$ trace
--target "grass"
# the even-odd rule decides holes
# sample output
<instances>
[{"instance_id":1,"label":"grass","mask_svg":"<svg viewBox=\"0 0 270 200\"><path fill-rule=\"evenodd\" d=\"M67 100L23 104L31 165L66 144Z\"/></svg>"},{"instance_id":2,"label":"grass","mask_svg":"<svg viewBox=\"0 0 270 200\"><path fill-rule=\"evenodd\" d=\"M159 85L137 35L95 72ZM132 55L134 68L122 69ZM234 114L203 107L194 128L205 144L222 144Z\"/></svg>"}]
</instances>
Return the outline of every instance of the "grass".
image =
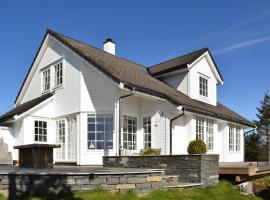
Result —
<instances>
[{"instance_id":1,"label":"grass","mask_svg":"<svg viewBox=\"0 0 270 200\"><path fill-rule=\"evenodd\" d=\"M270 177L263 177L265 178L261 178L254 181L253 186L253 190L257 197L258 196L262 198L262 199L269 200L270 198Z\"/></svg>"},{"instance_id":2,"label":"grass","mask_svg":"<svg viewBox=\"0 0 270 200\"><path fill-rule=\"evenodd\" d=\"M195 188L184 189L178 190L158 190L151 193L145 196L137 196L134 192L130 191L126 193L112 193L105 191L100 190L88 191L79 191L70 196L56 195L49 196L43 197L35 197L33 196L29 197L19 198L17 199L34 200L52 200L57 199L62 200L60 199L71 200L210 200L208 199L215 200L263 200L260 198L251 196L247 196L240 193L238 189L228 182L222 181L217 187Z\"/></svg>"}]
</instances>

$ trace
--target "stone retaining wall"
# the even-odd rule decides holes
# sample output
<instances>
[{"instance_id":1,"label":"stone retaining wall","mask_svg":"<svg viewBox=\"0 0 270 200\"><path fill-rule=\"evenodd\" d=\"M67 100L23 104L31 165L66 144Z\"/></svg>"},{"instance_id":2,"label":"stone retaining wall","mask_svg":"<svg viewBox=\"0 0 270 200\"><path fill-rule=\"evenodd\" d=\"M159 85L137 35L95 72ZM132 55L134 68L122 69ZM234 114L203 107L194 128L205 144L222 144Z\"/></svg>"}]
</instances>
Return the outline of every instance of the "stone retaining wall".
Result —
<instances>
[{"instance_id":1,"label":"stone retaining wall","mask_svg":"<svg viewBox=\"0 0 270 200\"><path fill-rule=\"evenodd\" d=\"M139 168L166 169L166 174L171 175L179 175L179 182L198 183L202 183L205 185L218 185L219 175L218 171L219 169L219 155L213 155L205 154L203 155L172 155L150 156L107 156L103 157L103 167L118 167L135 168Z\"/></svg>"},{"instance_id":2,"label":"stone retaining wall","mask_svg":"<svg viewBox=\"0 0 270 200\"><path fill-rule=\"evenodd\" d=\"M77 190L90 190L99 188L112 191L121 191L133 190L138 193L149 192L153 191L155 189L162 188L164 184L169 184L163 181L162 176L165 172L160 171L158 172L137 173L109 174L72 174L74 175L68 174L65 175L51 174L44 175L40 174L0 174L0 194L9 195L9 199L17 199L21 197L26 194L36 194L40 195L47 194L55 194L64 193L69 195L73 195L72 191Z\"/></svg>"}]
</instances>

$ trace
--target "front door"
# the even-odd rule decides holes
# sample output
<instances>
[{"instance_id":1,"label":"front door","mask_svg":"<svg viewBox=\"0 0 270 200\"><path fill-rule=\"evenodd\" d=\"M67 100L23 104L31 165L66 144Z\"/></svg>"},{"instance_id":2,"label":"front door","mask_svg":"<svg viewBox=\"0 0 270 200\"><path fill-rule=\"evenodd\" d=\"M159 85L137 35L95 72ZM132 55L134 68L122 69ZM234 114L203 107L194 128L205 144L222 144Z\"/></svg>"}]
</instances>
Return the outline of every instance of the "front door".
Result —
<instances>
[{"instance_id":1,"label":"front door","mask_svg":"<svg viewBox=\"0 0 270 200\"><path fill-rule=\"evenodd\" d=\"M56 122L56 143L61 145L61 147L56 149L56 161L71 162L77 161L76 160L76 118L68 118L64 119L58 120Z\"/></svg>"}]
</instances>

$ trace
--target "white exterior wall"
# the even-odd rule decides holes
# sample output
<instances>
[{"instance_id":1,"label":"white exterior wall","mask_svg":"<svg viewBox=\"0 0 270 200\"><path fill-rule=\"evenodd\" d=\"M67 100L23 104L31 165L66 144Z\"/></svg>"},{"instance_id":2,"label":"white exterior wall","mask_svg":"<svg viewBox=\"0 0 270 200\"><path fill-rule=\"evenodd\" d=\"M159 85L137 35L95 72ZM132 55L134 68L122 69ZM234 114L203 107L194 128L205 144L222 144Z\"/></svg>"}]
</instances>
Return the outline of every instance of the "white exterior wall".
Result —
<instances>
[{"instance_id":1,"label":"white exterior wall","mask_svg":"<svg viewBox=\"0 0 270 200\"><path fill-rule=\"evenodd\" d=\"M21 103L23 103L37 97L41 96L42 92L41 79L41 73L42 68L46 67L52 63L64 57L63 64L63 69L64 79L63 88L55 90L54 106L55 116L59 116L74 113L80 111L80 71L81 61L80 57L70 51L69 49L62 45L56 40L50 37L47 47L41 59L36 68L35 72L29 85L22 99ZM52 66L50 76L51 74L51 84L54 80L53 66ZM53 88L50 89L53 91Z\"/></svg>"},{"instance_id":2,"label":"white exterior wall","mask_svg":"<svg viewBox=\"0 0 270 200\"><path fill-rule=\"evenodd\" d=\"M188 74L188 84L189 90L188 88L188 93L191 98L199 100L213 105L216 106L217 102L217 81L206 58L207 57L203 57L200 59L195 63L192 65ZM208 81L208 97L205 97L199 94L199 78L201 74L207 77Z\"/></svg>"},{"instance_id":3,"label":"white exterior wall","mask_svg":"<svg viewBox=\"0 0 270 200\"><path fill-rule=\"evenodd\" d=\"M185 94L188 95L188 79L187 72L184 72L180 74L176 74L170 75L160 78L160 80L175 88Z\"/></svg>"}]
</instances>

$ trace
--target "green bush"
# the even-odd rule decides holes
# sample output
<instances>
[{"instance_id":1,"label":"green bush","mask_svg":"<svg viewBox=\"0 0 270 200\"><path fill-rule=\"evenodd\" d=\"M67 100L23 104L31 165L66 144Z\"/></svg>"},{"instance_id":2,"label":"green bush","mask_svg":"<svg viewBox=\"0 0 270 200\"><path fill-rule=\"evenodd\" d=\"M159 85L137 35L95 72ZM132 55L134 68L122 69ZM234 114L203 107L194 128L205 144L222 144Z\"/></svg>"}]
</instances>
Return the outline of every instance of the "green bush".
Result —
<instances>
[{"instance_id":1,"label":"green bush","mask_svg":"<svg viewBox=\"0 0 270 200\"><path fill-rule=\"evenodd\" d=\"M160 149L146 148L148 149L144 149L140 151L142 152L139 154L144 155L151 156L160 155Z\"/></svg>"},{"instance_id":2,"label":"green bush","mask_svg":"<svg viewBox=\"0 0 270 200\"><path fill-rule=\"evenodd\" d=\"M201 140L194 140L190 142L188 148L188 153L191 154L205 154L207 151L206 144Z\"/></svg>"}]
</instances>

